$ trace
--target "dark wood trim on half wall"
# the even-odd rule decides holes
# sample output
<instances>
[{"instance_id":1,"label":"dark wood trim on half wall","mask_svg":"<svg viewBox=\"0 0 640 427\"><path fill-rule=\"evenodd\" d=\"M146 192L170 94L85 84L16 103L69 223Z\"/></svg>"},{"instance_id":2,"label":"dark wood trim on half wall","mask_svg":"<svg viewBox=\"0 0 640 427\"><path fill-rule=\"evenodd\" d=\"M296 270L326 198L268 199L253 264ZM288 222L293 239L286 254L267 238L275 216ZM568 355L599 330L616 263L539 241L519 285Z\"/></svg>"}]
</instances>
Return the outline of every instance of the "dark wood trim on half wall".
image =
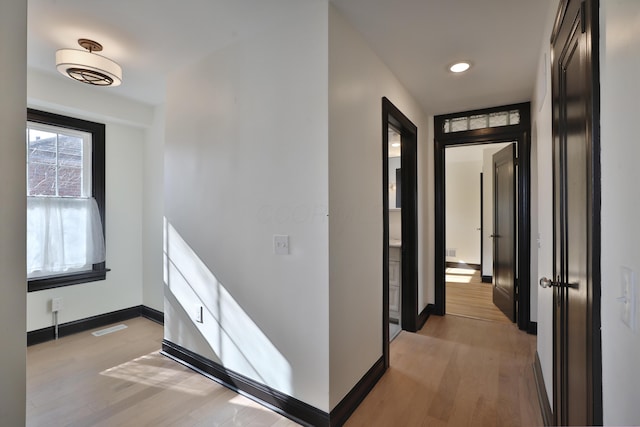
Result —
<instances>
[{"instance_id":1,"label":"dark wood trim on half wall","mask_svg":"<svg viewBox=\"0 0 640 427\"><path fill-rule=\"evenodd\" d=\"M216 382L304 426L321 426L326 427L330 426L330 419L329 414L303 402L238 373L227 369L221 365L167 340L163 340L161 353Z\"/></svg>"},{"instance_id":2,"label":"dark wood trim on half wall","mask_svg":"<svg viewBox=\"0 0 640 427\"><path fill-rule=\"evenodd\" d=\"M373 388L385 372L384 359L382 356L369 370L351 390L330 413L330 426L342 426L356 409Z\"/></svg>"},{"instance_id":3,"label":"dark wood trim on half wall","mask_svg":"<svg viewBox=\"0 0 640 427\"><path fill-rule=\"evenodd\" d=\"M429 304L419 313L418 317L417 326L417 330L423 329L422 328L430 316L430 315L434 313L435 308L434 304Z\"/></svg>"},{"instance_id":4,"label":"dark wood trim on half wall","mask_svg":"<svg viewBox=\"0 0 640 427\"><path fill-rule=\"evenodd\" d=\"M554 417L546 389L538 352L536 352L533 367L534 376L538 398L541 410L541 413L543 420L545 426L552 426L554 423Z\"/></svg>"},{"instance_id":5,"label":"dark wood trim on half wall","mask_svg":"<svg viewBox=\"0 0 640 427\"><path fill-rule=\"evenodd\" d=\"M376 362L345 397L341 400L329 414L297 399L269 387L243 375L228 369L181 346L163 339L162 350L163 354L216 382L304 426L325 427L342 426L368 394L385 372L384 357L379 358Z\"/></svg>"},{"instance_id":6,"label":"dark wood trim on half wall","mask_svg":"<svg viewBox=\"0 0 640 427\"><path fill-rule=\"evenodd\" d=\"M102 314L83 319L73 321L64 323L58 326L58 336L62 337L123 321L138 317L143 317L164 325L164 314L158 310L142 305L133 307ZM55 330L54 326L44 328L27 332L27 346L33 345L53 340L55 339Z\"/></svg>"}]
</instances>

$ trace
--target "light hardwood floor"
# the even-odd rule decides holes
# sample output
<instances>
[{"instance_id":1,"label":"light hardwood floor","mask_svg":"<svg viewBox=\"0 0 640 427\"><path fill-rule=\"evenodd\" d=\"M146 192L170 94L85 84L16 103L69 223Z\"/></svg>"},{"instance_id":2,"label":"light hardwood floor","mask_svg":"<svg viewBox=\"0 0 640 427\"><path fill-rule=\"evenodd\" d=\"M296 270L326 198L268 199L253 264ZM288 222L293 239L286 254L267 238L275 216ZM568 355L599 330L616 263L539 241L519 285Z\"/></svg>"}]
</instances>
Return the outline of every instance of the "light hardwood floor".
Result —
<instances>
[{"instance_id":1,"label":"light hardwood floor","mask_svg":"<svg viewBox=\"0 0 640 427\"><path fill-rule=\"evenodd\" d=\"M514 324L477 320L456 316L448 315L443 317L431 316L423 329L416 334L403 332L391 343L390 368L346 423L347 427L366 426L538 426L543 425L535 387L532 366L535 349L535 337L518 330Z\"/></svg>"},{"instance_id":2,"label":"light hardwood floor","mask_svg":"<svg viewBox=\"0 0 640 427\"><path fill-rule=\"evenodd\" d=\"M493 304L492 298L493 288L492 284L482 282L480 272L471 270L459 269L447 269L446 296L446 313L461 316L478 319L510 323L512 322Z\"/></svg>"},{"instance_id":3,"label":"light hardwood floor","mask_svg":"<svg viewBox=\"0 0 640 427\"><path fill-rule=\"evenodd\" d=\"M90 331L29 347L27 353L27 425L35 427L89 426L293 426L297 424L237 394L159 354L163 327L145 319L139 318L126 321L127 329L99 337L91 336ZM391 367L345 425L352 426L515 426L542 425L531 367L536 339L519 331L511 324L475 320L454 316L432 316L418 334L403 332L391 343Z\"/></svg>"},{"instance_id":4,"label":"light hardwood floor","mask_svg":"<svg viewBox=\"0 0 640 427\"><path fill-rule=\"evenodd\" d=\"M296 426L299 425L230 390L168 358L159 354L163 333L162 326L141 317L123 322L129 328L99 337L94 337L90 331L29 347L27 351L27 426L37 427L152 426Z\"/></svg>"}]
</instances>

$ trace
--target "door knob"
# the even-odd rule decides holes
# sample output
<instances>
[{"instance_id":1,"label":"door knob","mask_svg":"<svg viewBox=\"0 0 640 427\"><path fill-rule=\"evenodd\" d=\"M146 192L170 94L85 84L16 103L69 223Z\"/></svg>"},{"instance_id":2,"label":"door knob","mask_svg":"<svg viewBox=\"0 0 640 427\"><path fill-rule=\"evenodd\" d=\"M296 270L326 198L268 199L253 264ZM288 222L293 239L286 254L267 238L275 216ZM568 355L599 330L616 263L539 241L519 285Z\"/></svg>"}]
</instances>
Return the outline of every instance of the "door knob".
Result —
<instances>
[{"instance_id":1,"label":"door knob","mask_svg":"<svg viewBox=\"0 0 640 427\"><path fill-rule=\"evenodd\" d=\"M556 286L556 283L549 279L545 277L542 277L539 281L539 285L543 288L547 288L551 287Z\"/></svg>"},{"instance_id":2,"label":"door knob","mask_svg":"<svg viewBox=\"0 0 640 427\"><path fill-rule=\"evenodd\" d=\"M496 234L492 234L488 237L494 238L498 238L502 236Z\"/></svg>"}]
</instances>

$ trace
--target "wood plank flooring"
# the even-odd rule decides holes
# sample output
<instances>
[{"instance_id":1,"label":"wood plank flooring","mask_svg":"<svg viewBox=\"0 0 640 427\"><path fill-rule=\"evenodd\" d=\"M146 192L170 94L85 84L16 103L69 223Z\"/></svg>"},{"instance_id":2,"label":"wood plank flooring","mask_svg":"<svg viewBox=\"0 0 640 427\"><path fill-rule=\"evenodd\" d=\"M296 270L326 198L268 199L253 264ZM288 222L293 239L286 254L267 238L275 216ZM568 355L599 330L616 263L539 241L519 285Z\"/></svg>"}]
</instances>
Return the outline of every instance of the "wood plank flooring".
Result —
<instances>
[{"instance_id":1,"label":"wood plank flooring","mask_svg":"<svg viewBox=\"0 0 640 427\"><path fill-rule=\"evenodd\" d=\"M75 427L102 426L293 426L297 424L229 390L158 353L162 338L162 327L146 319L139 318L126 321L128 328L97 338L86 332L29 347L27 351L27 427L71 426ZM449 315L444 317L431 316L423 329L417 334L402 332L391 344L391 367L348 421L347 426L387 427L404 426L542 426L532 371L535 337L522 333L513 324L482 321Z\"/></svg>"},{"instance_id":2,"label":"wood plank flooring","mask_svg":"<svg viewBox=\"0 0 640 427\"><path fill-rule=\"evenodd\" d=\"M514 324L476 320L463 317L447 315L443 317L431 316L422 330L415 334L403 332L391 343L390 368L346 423L346 427L405 426L538 426L543 425L535 387L532 367L535 351L535 337L518 330Z\"/></svg>"},{"instance_id":3,"label":"wood plank flooring","mask_svg":"<svg viewBox=\"0 0 640 427\"><path fill-rule=\"evenodd\" d=\"M100 337L94 337L90 331L29 347L27 351L27 426L38 427L71 426L75 427L114 426L296 426L299 425L230 390L168 358L159 354L163 333L163 327L142 317L124 322L129 328Z\"/></svg>"},{"instance_id":4,"label":"wood plank flooring","mask_svg":"<svg viewBox=\"0 0 640 427\"><path fill-rule=\"evenodd\" d=\"M461 316L477 319L511 323L511 322L493 303L492 298L493 286L489 283L482 283L479 271L460 269L447 269L446 296L446 313Z\"/></svg>"}]
</instances>

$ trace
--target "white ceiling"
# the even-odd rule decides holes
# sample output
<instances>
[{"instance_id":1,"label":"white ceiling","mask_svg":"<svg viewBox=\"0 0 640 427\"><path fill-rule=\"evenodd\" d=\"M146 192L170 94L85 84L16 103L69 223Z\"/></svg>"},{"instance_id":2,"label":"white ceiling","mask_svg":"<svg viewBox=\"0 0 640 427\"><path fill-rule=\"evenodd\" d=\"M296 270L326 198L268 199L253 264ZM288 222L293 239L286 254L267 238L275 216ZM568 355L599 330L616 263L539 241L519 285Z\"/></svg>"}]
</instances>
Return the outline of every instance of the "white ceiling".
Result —
<instances>
[{"instance_id":1,"label":"white ceiling","mask_svg":"<svg viewBox=\"0 0 640 427\"><path fill-rule=\"evenodd\" d=\"M376 52L421 104L426 112L438 114L524 101L531 99L542 38L551 3L558 4L555 0L330 0L362 34ZM55 74L54 52L61 48L77 48L77 38L92 38L103 44L103 54L123 66L123 85L106 90L150 104L163 102L165 76L182 64L196 61L210 52L257 33L285 19L280 13L283 8L303 0L29 0L28 65ZM475 66L463 75L451 75L446 65L461 59L470 60Z\"/></svg>"},{"instance_id":2,"label":"white ceiling","mask_svg":"<svg viewBox=\"0 0 640 427\"><path fill-rule=\"evenodd\" d=\"M442 114L531 100L543 36L551 7L557 7L558 0L331 0L334 4L364 36L381 58L420 103L427 113ZM474 68L460 75L452 75L446 66L461 60L471 61Z\"/></svg>"},{"instance_id":3,"label":"white ceiling","mask_svg":"<svg viewBox=\"0 0 640 427\"><path fill-rule=\"evenodd\" d=\"M215 50L229 45L239 39L248 37L282 21L281 10L300 0L63 0L28 0L28 66L55 73L55 50L62 48L81 49L76 42L80 37L96 40L105 48L100 54L117 62L123 67L123 84L118 87L103 89L153 105L163 102L165 76L184 64L195 62Z\"/></svg>"}]
</instances>

